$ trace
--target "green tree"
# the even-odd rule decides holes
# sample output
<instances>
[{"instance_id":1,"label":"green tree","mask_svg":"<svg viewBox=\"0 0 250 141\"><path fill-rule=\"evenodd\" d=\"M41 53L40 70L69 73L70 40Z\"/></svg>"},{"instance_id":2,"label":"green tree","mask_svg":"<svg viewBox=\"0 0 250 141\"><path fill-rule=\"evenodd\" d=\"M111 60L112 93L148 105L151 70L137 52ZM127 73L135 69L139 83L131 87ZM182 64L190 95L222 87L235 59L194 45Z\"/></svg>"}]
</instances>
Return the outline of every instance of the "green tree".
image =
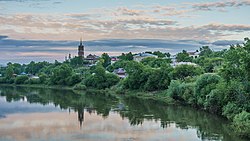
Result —
<instances>
[{"instance_id":1,"label":"green tree","mask_svg":"<svg viewBox=\"0 0 250 141\"><path fill-rule=\"evenodd\" d=\"M216 93L212 93L211 94L212 90L216 89L217 85L221 80L221 77L217 75L213 74L204 74L202 75L197 79L195 89L195 93L197 101L197 104L202 107L204 107L206 102L207 102L208 98L210 97L214 98L214 94ZM208 104L207 106L209 106Z\"/></svg>"},{"instance_id":2,"label":"green tree","mask_svg":"<svg viewBox=\"0 0 250 141\"><path fill-rule=\"evenodd\" d=\"M24 84L25 82L25 81L29 79L29 77L25 75L21 75L23 76L17 76L15 79L15 84Z\"/></svg>"},{"instance_id":3,"label":"green tree","mask_svg":"<svg viewBox=\"0 0 250 141\"><path fill-rule=\"evenodd\" d=\"M203 71L201 67L192 65L178 65L180 66L176 66L173 71L173 75L174 79L180 79L184 80L187 77L191 77L199 75L203 73Z\"/></svg>"},{"instance_id":4,"label":"green tree","mask_svg":"<svg viewBox=\"0 0 250 141\"><path fill-rule=\"evenodd\" d=\"M193 58L189 56L189 55L186 50L181 51L183 52L177 54L176 58L177 62L192 62Z\"/></svg>"},{"instance_id":5,"label":"green tree","mask_svg":"<svg viewBox=\"0 0 250 141\"><path fill-rule=\"evenodd\" d=\"M62 65L55 67L52 72L51 80L52 84L62 85L66 85L68 80L68 78L72 76L72 68L70 67L66 64L62 64Z\"/></svg>"},{"instance_id":6,"label":"green tree","mask_svg":"<svg viewBox=\"0 0 250 141\"><path fill-rule=\"evenodd\" d=\"M6 78L9 79L13 78L14 70L13 71L13 66L12 65L8 65L7 69L6 70Z\"/></svg>"},{"instance_id":7,"label":"green tree","mask_svg":"<svg viewBox=\"0 0 250 141\"><path fill-rule=\"evenodd\" d=\"M157 56L158 56L158 58L170 57L170 54L169 53L165 53L158 51L154 51L153 54Z\"/></svg>"},{"instance_id":8,"label":"green tree","mask_svg":"<svg viewBox=\"0 0 250 141\"><path fill-rule=\"evenodd\" d=\"M102 64L104 68L108 67L111 63L111 59L107 53L103 53L101 57L102 60L103 58L103 63Z\"/></svg>"},{"instance_id":9,"label":"green tree","mask_svg":"<svg viewBox=\"0 0 250 141\"><path fill-rule=\"evenodd\" d=\"M200 48L200 52L199 56L203 56L208 57L212 56L213 52L209 47L210 46L203 46Z\"/></svg>"},{"instance_id":10,"label":"green tree","mask_svg":"<svg viewBox=\"0 0 250 141\"><path fill-rule=\"evenodd\" d=\"M125 53L120 54L122 55L118 57L120 60L125 60L129 61L133 60L133 54L130 52L128 53L125 54Z\"/></svg>"},{"instance_id":11,"label":"green tree","mask_svg":"<svg viewBox=\"0 0 250 141\"><path fill-rule=\"evenodd\" d=\"M245 111L242 111L242 112L235 116L233 120L233 125L234 129L238 135L245 137L250 138L250 113Z\"/></svg>"}]
</instances>

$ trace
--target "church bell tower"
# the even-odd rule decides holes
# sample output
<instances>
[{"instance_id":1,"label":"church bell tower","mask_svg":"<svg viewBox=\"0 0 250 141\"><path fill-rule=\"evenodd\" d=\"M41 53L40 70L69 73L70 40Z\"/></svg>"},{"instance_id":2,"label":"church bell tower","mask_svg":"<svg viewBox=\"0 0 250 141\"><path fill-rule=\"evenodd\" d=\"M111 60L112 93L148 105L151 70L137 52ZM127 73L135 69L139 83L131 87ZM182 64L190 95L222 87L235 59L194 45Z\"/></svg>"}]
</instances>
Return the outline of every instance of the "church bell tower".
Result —
<instances>
[{"instance_id":1,"label":"church bell tower","mask_svg":"<svg viewBox=\"0 0 250 141\"><path fill-rule=\"evenodd\" d=\"M84 46L82 42L82 37L80 40L80 45L78 47L78 57L84 58Z\"/></svg>"}]
</instances>

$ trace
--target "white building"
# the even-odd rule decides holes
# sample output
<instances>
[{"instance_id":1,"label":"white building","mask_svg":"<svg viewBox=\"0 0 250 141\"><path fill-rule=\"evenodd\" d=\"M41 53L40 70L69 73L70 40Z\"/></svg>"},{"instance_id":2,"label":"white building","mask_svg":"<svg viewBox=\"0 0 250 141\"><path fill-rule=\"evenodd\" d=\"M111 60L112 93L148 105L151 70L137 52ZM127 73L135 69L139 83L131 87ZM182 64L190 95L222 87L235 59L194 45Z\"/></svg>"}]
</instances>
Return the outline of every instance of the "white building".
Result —
<instances>
[{"instance_id":1,"label":"white building","mask_svg":"<svg viewBox=\"0 0 250 141\"><path fill-rule=\"evenodd\" d=\"M198 50L194 52L186 52L188 53L190 57L194 58L198 58L200 53Z\"/></svg>"}]
</instances>

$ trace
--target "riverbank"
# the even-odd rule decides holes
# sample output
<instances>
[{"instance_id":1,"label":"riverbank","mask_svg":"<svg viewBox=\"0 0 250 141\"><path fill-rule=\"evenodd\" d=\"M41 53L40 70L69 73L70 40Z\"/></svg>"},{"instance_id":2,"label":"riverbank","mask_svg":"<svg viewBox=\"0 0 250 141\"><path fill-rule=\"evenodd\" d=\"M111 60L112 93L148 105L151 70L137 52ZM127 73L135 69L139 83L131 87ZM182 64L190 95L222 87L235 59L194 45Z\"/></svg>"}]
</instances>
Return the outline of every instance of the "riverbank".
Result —
<instances>
[{"instance_id":1,"label":"riverbank","mask_svg":"<svg viewBox=\"0 0 250 141\"><path fill-rule=\"evenodd\" d=\"M147 92L136 90L124 90L123 93L120 93L115 90L117 89L106 89L100 90L91 88L84 90L75 90L74 87L65 86L57 85L50 86L42 84L34 84L30 85L24 84L0 84L0 86L4 86L19 87L39 88L51 89L70 90L76 93L77 94L83 94L83 93L99 95L110 96L118 98L118 99L122 97L136 97L142 99L149 99L165 103L166 104L177 104L178 102L166 95L166 91L161 91Z\"/></svg>"}]
</instances>

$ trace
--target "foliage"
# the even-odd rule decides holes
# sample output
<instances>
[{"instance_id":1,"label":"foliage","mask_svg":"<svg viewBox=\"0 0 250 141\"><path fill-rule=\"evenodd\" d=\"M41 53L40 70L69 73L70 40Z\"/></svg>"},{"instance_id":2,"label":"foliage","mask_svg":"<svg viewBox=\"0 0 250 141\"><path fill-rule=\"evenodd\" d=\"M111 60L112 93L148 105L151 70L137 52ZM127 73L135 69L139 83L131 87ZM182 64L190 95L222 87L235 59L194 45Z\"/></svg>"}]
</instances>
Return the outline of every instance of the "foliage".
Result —
<instances>
[{"instance_id":1,"label":"foliage","mask_svg":"<svg viewBox=\"0 0 250 141\"><path fill-rule=\"evenodd\" d=\"M133 54L130 52L128 53L125 54L125 53L120 54L122 55L118 57L120 60L124 60L129 61L133 60Z\"/></svg>"},{"instance_id":2,"label":"foliage","mask_svg":"<svg viewBox=\"0 0 250 141\"><path fill-rule=\"evenodd\" d=\"M25 81L29 79L29 77L25 75L20 75L22 76L17 76L15 79L15 84L24 84Z\"/></svg>"},{"instance_id":3,"label":"foliage","mask_svg":"<svg viewBox=\"0 0 250 141\"><path fill-rule=\"evenodd\" d=\"M234 117L242 111L242 108L238 107L235 103L229 102L228 104L223 107L223 111L222 115L226 117L231 120L233 120Z\"/></svg>"},{"instance_id":4,"label":"foliage","mask_svg":"<svg viewBox=\"0 0 250 141\"><path fill-rule=\"evenodd\" d=\"M111 65L108 66L107 69L109 72L113 72L115 69L122 68L126 68L127 64L131 61L122 60L120 60L116 62Z\"/></svg>"},{"instance_id":5,"label":"foliage","mask_svg":"<svg viewBox=\"0 0 250 141\"><path fill-rule=\"evenodd\" d=\"M210 46L202 46L200 49L200 55L199 53L200 56L209 57L213 54L213 51L208 47Z\"/></svg>"},{"instance_id":6,"label":"foliage","mask_svg":"<svg viewBox=\"0 0 250 141\"><path fill-rule=\"evenodd\" d=\"M77 84L72 88L75 90L87 90L86 84L85 86L83 83L79 83Z\"/></svg>"},{"instance_id":7,"label":"foliage","mask_svg":"<svg viewBox=\"0 0 250 141\"><path fill-rule=\"evenodd\" d=\"M186 50L181 51L183 52L177 54L176 58L177 62L192 62L193 58L189 56L189 55Z\"/></svg>"},{"instance_id":8,"label":"foliage","mask_svg":"<svg viewBox=\"0 0 250 141\"><path fill-rule=\"evenodd\" d=\"M80 75L78 74L72 74L72 76L69 76L67 79L67 85L72 86L82 81L82 79Z\"/></svg>"},{"instance_id":9,"label":"foliage","mask_svg":"<svg viewBox=\"0 0 250 141\"><path fill-rule=\"evenodd\" d=\"M72 66L74 68L82 67L83 65L89 63L86 61L81 57L77 57L79 56L75 57L69 60L66 61L69 61L64 63L69 63L71 67Z\"/></svg>"},{"instance_id":10,"label":"foliage","mask_svg":"<svg viewBox=\"0 0 250 141\"><path fill-rule=\"evenodd\" d=\"M204 74L202 75L197 79L195 89L195 93L197 100L197 104L200 106L205 106L203 105L207 102L207 98L210 96L214 97L213 96L214 94L212 93L210 92L215 89L216 89L217 84L221 81L221 77L217 75L213 74ZM212 94L210 95L209 95L210 93Z\"/></svg>"},{"instance_id":11,"label":"foliage","mask_svg":"<svg viewBox=\"0 0 250 141\"><path fill-rule=\"evenodd\" d=\"M6 77L5 75L6 79L10 79L13 78L14 71L12 66L10 65L9 64L6 70Z\"/></svg>"},{"instance_id":12,"label":"foliage","mask_svg":"<svg viewBox=\"0 0 250 141\"><path fill-rule=\"evenodd\" d=\"M176 79L182 79L182 80L186 78L187 77L191 77L196 76L202 74L203 71L201 67L192 65L178 65L180 66L176 66L173 71L173 78Z\"/></svg>"},{"instance_id":13,"label":"foliage","mask_svg":"<svg viewBox=\"0 0 250 141\"><path fill-rule=\"evenodd\" d=\"M104 68L103 67L98 65L98 66L95 67L92 74L87 77L85 81L85 85L88 87L91 87L99 89L103 89L108 88L118 83L119 81L119 77L114 74L110 73L106 73Z\"/></svg>"},{"instance_id":14,"label":"foliage","mask_svg":"<svg viewBox=\"0 0 250 141\"><path fill-rule=\"evenodd\" d=\"M233 125L234 129L238 135L245 137L246 137L250 138L250 113L245 111L242 111L242 112L236 115L233 120Z\"/></svg>"},{"instance_id":15,"label":"foliage","mask_svg":"<svg viewBox=\"0 0 250 141\"><path fill-rule=\"evenodd\" d=\"M164 53L159 51L155 51L151 54L158 56L158 58L170 57L170 53Z\"/></svg>"},{"instance_id":16,"label":"foliage","mask_svg":"<svg viewBox=\"0 0 250 141\"><path fill-rule=\"evenodd\" d=\"M107 53L103 53L101 57L101 58L103 61L102 65L103 65L104 68L108 67L111 63L111 59Z\"/></svg>"},{"instance_id":17,"label":"foliage","mask_svg":"<svg viewBox=\"0 0 250 141\"><path fill-rule=\"evenodd\" d=\"M146 57L148 58L144 58L141 62L143 65L147 65L153 68L157 68L161 67L165 65L165 66L170 64L171 60L169 59L156 58L152 57Z\"/></svg>"},{"instance_id":18,"label":"foliage","mask_svg":"<svg viewBox=\"0 0 250 141\"><path fill-rule=\"evenodd\" d=\"M61 85L67 85L69 77L73 76L72 75L72 69L69 65L65 64L61 64L63 65L60 65L54 68L52 72L51 80L52 84Z\"/></svg>"}]
</instances>

